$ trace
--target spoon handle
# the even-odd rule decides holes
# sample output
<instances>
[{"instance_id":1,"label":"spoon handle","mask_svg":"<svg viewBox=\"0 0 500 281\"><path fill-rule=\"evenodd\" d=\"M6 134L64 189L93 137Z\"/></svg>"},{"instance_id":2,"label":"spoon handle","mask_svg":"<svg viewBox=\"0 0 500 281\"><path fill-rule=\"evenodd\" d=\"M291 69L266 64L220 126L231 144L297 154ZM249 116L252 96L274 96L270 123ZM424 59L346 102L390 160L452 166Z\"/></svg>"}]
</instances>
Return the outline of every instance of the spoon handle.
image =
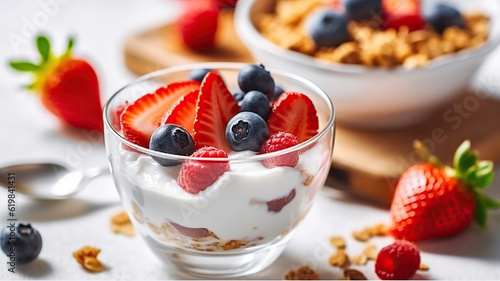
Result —
<instances>
[{"instance_id":1,"label":"spoon handle","mask_svg":"<svg viewBox=\"0 0 500 281\"><path fill-rule=\"evenodd\" d=\"M86 171L84 174L85 181L88 181L96 177L103 175L109 174L110 172L108 167L106 166L103 166L99 167L94 167Z\"/></svg>"}]
</instances>

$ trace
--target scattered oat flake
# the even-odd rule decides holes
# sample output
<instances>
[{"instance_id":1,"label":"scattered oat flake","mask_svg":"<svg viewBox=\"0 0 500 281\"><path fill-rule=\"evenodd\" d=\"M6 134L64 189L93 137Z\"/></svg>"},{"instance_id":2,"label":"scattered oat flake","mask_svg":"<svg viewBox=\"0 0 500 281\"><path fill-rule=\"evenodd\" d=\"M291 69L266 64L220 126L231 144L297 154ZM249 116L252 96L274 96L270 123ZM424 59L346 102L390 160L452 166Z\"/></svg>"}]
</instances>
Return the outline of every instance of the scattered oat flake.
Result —
<instances>
[{"instance_id":1,"label":"scattered oat flake","mask_svg":"<svg viewBox=\"0 0 500 281\"><path fill-rule=\"evenodd\" d=\"M307 265L303 265L294 270L291 270L284 275L284 280L319 280L319 275Z\"/></svg>"},{"instance_id":2,"label":"scattered oat flake","mask_svg":"<svg viewBox=\"0 0 500 281\"><path fill-rule=\"evenodd\" d=\"M104 266L97 258L91 257L85 257L83 265L84 268L90 271L95 272L100 272L104 270Z\"/></svg>"},{"instance_id":3,"label":"scattered oat flake","mask_svg":"<svg viewBox=\"0 0 500 281\"><path fill-rule=\"evenodd\" d=\"M366 259L372 260L376 260L378 253L374 244L370 243L368 243L363 250L363 254L368 258Z\"/></svg>"},{"instance_id":4,"label":"scattered oat flake","mask_svg":"<svg viewBox=\"0 0 500 281\"><path fill-rule=\"evenodd\" d=\"M329 261L330 265L338 267L343 267L348 264L349 260L349 258L347 254L344 249L339 249L331 255L329 259Z\"/></svg>"},{"instance_id":5,"label":"scattered oat flake","mask_svg":"<svg viewBox=\"0 0 500 281\"><path fill-rule=\"evenodd\" d=\"M425 271L429 270L429 266L423 263L420 263L419 270Z\"/></svg>"},{"instance_id":6,"label":"scattered oat flake","mask_svg":"<svg viewBox=\"0 0 500 281\"><path fill-rule=\"evenodd\" d=\"M332 236L329 241L331 245L332 245L338 248L344 249L346 246L345 239L343 237L337 236Z\"/></svg>"},{"instance_id":7,"label":"scattered oat flake","mask_svg":"<svg viewBox=\"0 0 500 281\"><path fill-rule=\"evenodd\" d=\"M388 234L388 228L386 224L384 223L380 223L378 224L377 224L372 227L373 231L373 234L379 236L387 236Z\"/></svg>"},{"instance_id":8,"label":"scattered oat flake","mask_svg":"<svg viewBox=\"0 0 500 281\"><path fill-rule=\"evenodd\" d=\"M375 236L386 236L388 232L387 227L385 224L381 223L375 225L366 227L361 230L355 231L352 232L354 238L359 241L364 242L368 241L371 238Z\"/></svg>"},{"instance_id":9,"label":"scattered oat flake","mask_svg":"<svg viewBox=\"0 0 500 281\"><path fill-rule=\"evenodd\" d=\"M124 234L128 236L133 236L135 233L133 226L126 212L124 211L123 211L111 217L111 227L112 231L116 233L120 233Z\"/></svg>"},{"instance_id":10,"label":"scattered oat flake","mask_svg":"<svg viewBox=\"0 0 500 281\"><path fill-rule=\"evenodd\" d=\"M360 254L360 255L355 256L350 259L350 260L353 264L360 265L366 265L367 261L368 261L368 257L364 254Z\"/></svg>"},{"instance_id":11,"label":"scattered oat flake","mask_svg":"<svg viewBox=\"0 0 500 281\"><path fill-rule=\"evenodd\" d=\"M351 280L367 280L366 276L361 272L357 270L353 269L347 269L345 270L344 271L344 277L348 277L350 281Z\"/></svg>"},{"instance_id":12,"label":"scattered oat flake","mask_svg":"<svg viewBox=\"0 0 500 281\"><path fill-rule=\"evenodd\" d=\"M86 269L92 272L99 272L103 270L104 270L104 265L97 259L97 255L100 253L100 249L95 247L85 246L80 249L74 252L73 255L77 262L83 266Z\"/></svg>"},{"instance_id":13,"label":"scattered oat flake","mask_svg":"<svg viewBox=\"0 0 500 281\"><path fill-rule=\"evenodd\" d=\"M368 241L371 237L370 233L366 231L362 230L363 231L353 231L353 233L352 234L355 239L359 241L364 242Z\"/></svg>"}]
</instances>

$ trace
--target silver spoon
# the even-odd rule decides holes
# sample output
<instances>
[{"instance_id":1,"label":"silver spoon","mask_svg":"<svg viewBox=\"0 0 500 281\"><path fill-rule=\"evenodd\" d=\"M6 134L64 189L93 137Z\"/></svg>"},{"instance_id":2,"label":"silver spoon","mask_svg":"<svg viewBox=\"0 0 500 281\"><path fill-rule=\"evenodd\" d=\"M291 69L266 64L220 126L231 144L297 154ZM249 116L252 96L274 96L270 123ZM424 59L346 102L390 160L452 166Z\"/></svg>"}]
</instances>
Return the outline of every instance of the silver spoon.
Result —
<instances>
[{"instance_id":1,"label":"silver spoon","mask_svg":"<svg viewBox=\"0 0 500 281\"><path fill-rule=\"evenodd\" d=\"M77 171L60 164L54 163L28 163L26 164L20 164L2 167L0 169L0 186L9 189L13 189L15 193L21 193L35 199L54 200L68 199L84 188L89 181L99 176L110 173L108 167L95 167L83 172ZM10 180L14 179L13 186L16 188L9 187L9 176L12 176Z\"/></svg>"}]
</instances>

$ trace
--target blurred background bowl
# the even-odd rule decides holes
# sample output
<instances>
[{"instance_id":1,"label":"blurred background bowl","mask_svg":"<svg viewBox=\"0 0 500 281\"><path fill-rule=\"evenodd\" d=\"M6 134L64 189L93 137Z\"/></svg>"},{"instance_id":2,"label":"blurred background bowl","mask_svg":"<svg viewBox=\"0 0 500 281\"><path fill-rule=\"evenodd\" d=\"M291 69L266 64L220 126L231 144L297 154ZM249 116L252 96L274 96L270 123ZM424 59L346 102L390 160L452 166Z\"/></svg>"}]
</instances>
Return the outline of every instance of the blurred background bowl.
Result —
<instances>
[{"instance_id":1,"label":"blurred background bowl","mask_svg":"<svg viewBox=\"0 0 500 281\"><path fill-rule=\"evenodd\" d=\"M276 0L240 0L236 8L235 23L237 33L256 61L270 68L284 69L304 77L321 87L330 97L336 106L337 120L340 124L363 128L387 129L405 127L422 121L435 110L468 90L477 71L488 56L500 42L500 1L494 0L472 1L468 0L440 1L452 3L462 11L480 11L490 17L490 28L488 40L481 47L468 49L436 58L424 67L412 68L397 67L390 69L343 64L319 60L311 56L285 49L269 41L261 35L255 26L256 16L261 13L273 11Z\"/></svg>"}]
</instances>

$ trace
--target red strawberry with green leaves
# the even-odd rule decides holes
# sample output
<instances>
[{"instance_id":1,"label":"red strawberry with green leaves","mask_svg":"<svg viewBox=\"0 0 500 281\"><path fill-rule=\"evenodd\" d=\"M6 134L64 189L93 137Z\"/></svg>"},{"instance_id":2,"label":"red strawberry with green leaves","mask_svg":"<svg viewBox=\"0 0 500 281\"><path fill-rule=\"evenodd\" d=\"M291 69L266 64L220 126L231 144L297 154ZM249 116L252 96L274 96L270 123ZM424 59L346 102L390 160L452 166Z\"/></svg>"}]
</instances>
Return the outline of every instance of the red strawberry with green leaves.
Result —
<instances>
[{"instance_id":1,"label":"red strawberry with green leaves","mask_svg":"<svg viewBox=\"0 0 500 281\"><path fill-rule=\"evenodd\" d=\"M392 28L397 30L403 26L407 26L411 32L413 31L425 28L425 21L421 11L420 0L382 0L383 18L384 22L383 25L384 29Z\"/></svg>"},{"instance_id":2,"label":"red strawberry with green leaves","mask_svg":"<svg viewBox=\"0 0 500 281\"><path fill-rule=\"evenodd\" d=\"M149 141L154 131L161 125L165 115L177 101L189 93L193 90L197 91L200 87L200 83L196 81L190 80L188 81L174 82L164 87L159 88L153 93L146 94L127 107L121 115L121 128L124 136L128 141L147 148L149 147Z\"/></svg>"},{"instance_id":3,"label":"red strawberry with green leaves","mask_svg":"<svg viewBox=\"0 0 500 281\"><path fill-rule=\"evenodd\" d=\"M205 146L212 146L221 149L229 154L232 150L227 141L225 135L226 127L231 118L239 112L239 108L231 93L227 88L221 76L215 71L210 71L204 78L200 87L200 92L198 98L195 121L193 128L194 133L193 136L196 150Z\"/></svg>"},{"instance_id":4,"label":"red strawberry with green leaves","mask_svg":"<svg viewBox=\"0 0 500 281\"><path fill-rule=\"evenodd\" d=\"M179 31L180 37L185 46L196 52L207 52L211 50L215 47L215 39L218 26L218 19L219 11L212 3L205 1L192 1L187 4L183 13L179 17L176 23Z\"/></svg>"},{"instance_id":5,"label":"red strawberry with green leaves","mask_svg":"<svg viewBox=\"0 0 500 281\"><path fill-rule=\"evenodd\" d=\"M102 114L102 108L99 89L98 78L94 69L86 60L74 58L71 52L74 44L74 40L70 39L64 54L60 56L55 56L51 50L51 45L48 39L43 36L38 36L36 40L37 48L41 57L41 61L37 64L25 61L11 61L10 66L17 71L34 73L35 81L26 88L35 92L39 95L42 103L49 111L65 123L78 128L102 131L103 127Z\"/></svg>"},{"instance_id":6,"label":"red strawberry with green leaves","mask_svg":"<svg viewBox=\"0 0 500 281\"><path fill-rule=\"evenodd\" d=\"M296 92L285 92L275 101L273 103L271 107L271 112L267 122L270 135L280 132L287 132L296 136L299 143L303 142L317 134L319 126L317 113L313 103L306 95Z\"/></svg>"},{"instance_id":7,"label":"red strawberry with green leaves","mask_svg":"<svg viewBox=\"0 0 500 281\"><path fill-rule=\"evenodd\" d=\"M238 1L239 0L211 0L218 8L222 9L226 8L230 9L234 9Z\"/></svg>"},{"instance_id":8,"label":"red strawberry with green leaves","mask_svg":"<svg viewBox=\"0 0 500 281\"><path fill-rule=\"evenodd\" d=\"M440 164L436 157L428 154L419 142L414 143L416 148L428 161L411 167L402 174L396 186L390 212L392 220L391 232L396 238L412 241L417 241L434 238L441 238L456 235L468 227L473 218L481 227L486 228L487 210L500 208L500 202L486 196L482 190L491 184L493 177L493 163L489 161L478 161L478 154L470 151L470 141L464 141L457 149L454 158L453 168Z\"/></svg>"}]
</instances>

